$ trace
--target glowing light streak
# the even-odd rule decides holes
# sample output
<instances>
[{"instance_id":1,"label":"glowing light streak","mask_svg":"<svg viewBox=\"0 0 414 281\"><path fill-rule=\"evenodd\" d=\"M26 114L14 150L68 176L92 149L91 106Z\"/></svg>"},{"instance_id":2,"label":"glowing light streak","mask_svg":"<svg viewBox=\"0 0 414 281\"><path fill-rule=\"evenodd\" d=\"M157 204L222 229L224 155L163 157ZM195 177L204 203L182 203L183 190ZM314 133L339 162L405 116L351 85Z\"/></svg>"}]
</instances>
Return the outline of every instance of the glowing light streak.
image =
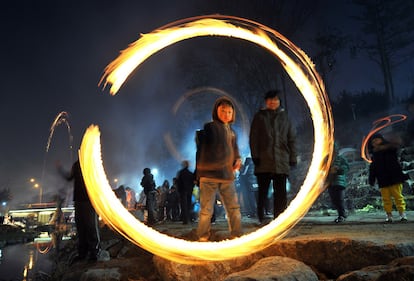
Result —
<instances>
[{"instance_id":1,"label":"glowing light streak","mask_svg":"<svg viewBox=\"0 0 414 281\"><path fill-rule=\"evenodd\" d=\"M45 243L36 243L36 247L38 252L42 254L45 254L49 252L53 245L53 243L52 242L49 242ZM40 248L43 247L45 248Z\"/></svg>"},{"instance_id":2,"label":"glowing light streak","mask_svg":"<svg viewBox=\"0 0 414 281\"><path fill-rule=\"evenodd\" d=\"M71 163L73 160L73 137L71 132L71 128L68 120L69 116L67 112L63 111L61 111L55 118L49 130L50 131L49 136L47 141L45 157L44 157L42 173L41 178L41 182L42 184L39 190L40 195L39 196L39 203L42 203L43 184L43 180L46 167L46 157L48 152L50 148L51 142L56 128L61 124L65 124L67 129L69 139L70 161ZM68 189L67 192L66 197L69 198L70 194L70 189Z\"/></svg>"},{"instance_id":3,"label":"glowing light streak","mask_svg":"<svg viewBox=\"0 0 414 281\"><path fill-rule=\"evenodd\" d=\"M333 143L333 122L331 108L321 79L317 73L311 60L298 48L285 37L272 29L251 21L239 18L220 16L195 17L191 22L182 21L175 26L167 26L163 29L144 35L127 49L122 52L120 56L107 67L101 81L107 78L105 84L112 83L111 94L115 94L133 70L147 58L156 52L174 43L194 37L215 35L239 38L252 42L267 49L277 57L300 91L309 106L314 128L314 149L308 173L301 188L286 210L276 219L264 227L235 239L218 242L192 242L167 236L147 227L126 210L115 196L105 174L101 156L100 135L99 128L93 124L86 130L79 153L80 162L88 192L95 209L105 222L132 242L157 255L181 263L200 263L208 260L215 261L229 259L250 254L265 248L284 236L304 215L318 196L324 189L324 182L332 159ZM282 51L271 38L277 41L291 52L295 56L294 60Z\"/></svg>"},{"instance_id":4,"label":"glowing light streak","mask_svg":"<svg viewBox=\"0 0 414 281\"><path fill-rule=\"evenodd\" d=\"M368 149L368 142L370 139L372 135L389 126L396 123L403 121L407 119L407 116L402 114L394 114L375 120L371 129L367 136L363 138L361 145L361 158L363 158L366 162L370 163L372 162ZM398 119L393 119L395 118L400 118Z\"/></svg>"},{"instance_id":5,"label":"glowing light streak","mask_svg":"<svg viewBox=\"0 0 414 281\"><path fill-rule=\"evenodd\" d=\"M68 113L64 111L62 111L56 116L51 126L46 148L46 152L48 152L50 147L51 141L54 134L55 128L61 124L65 124L67 128L69 137L69 142L70 150L72 150L73 137L71 133L71 129L70 125L68 121Z\"/></svg>"}]
</instances>

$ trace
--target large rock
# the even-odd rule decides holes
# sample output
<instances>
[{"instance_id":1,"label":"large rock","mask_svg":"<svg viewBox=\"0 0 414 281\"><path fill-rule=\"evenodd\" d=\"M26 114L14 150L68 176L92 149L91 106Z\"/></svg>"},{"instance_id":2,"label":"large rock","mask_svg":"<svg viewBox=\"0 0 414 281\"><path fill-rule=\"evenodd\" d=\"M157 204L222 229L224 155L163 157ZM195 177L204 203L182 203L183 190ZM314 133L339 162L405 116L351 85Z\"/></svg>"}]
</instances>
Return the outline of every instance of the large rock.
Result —
<instances>
[{"instance_id":1,"label":"large rock","mask_svg":"<svg viewBox=\"0 0 414 281\"><path fill-rule=\"evenodd\" d=\"M101 280L110 281L120 281L121 279L121 275L118 269L119 268L103 269L93 269L95 268L87 270L85 273L82 274L80 281L103 281Z\"/></svg>"},{"instance_id":2,"label":"large rock","mask_svg":"<svg viewBox=\"0 0 414 281\"><path fill-rule=\"evenodd\" d=\"M387 265L383 265L371 266L339 276L337 281L365 281L388 280L414 280L414 257L405 257L403 258L397 259Z\"/></svg>"},{"instance_id":3,"label":"large rock","mask_svg":"<svg viewBox=\"0 0 414 281\"><path fill-rule=\"evenodd\" d=\"M201 281L208 281L213 280L215 281L222 280L231 273L244 270L249 267L257 261L255 258L256 256L252 255L252 256L243 257L219 262L207 262L200 264L193 265L177 263L154 255L153 262L163 280L171 280L190 281L194 280Z\"/></svg>"},{"instance_id":4,"label":"large rock","mask_svg":"<svg viewBox=\"0 0 414 281\"><path fill-rule=\"evenodd\" d=\"M387 264L395 259L406 256L414 256L414 242L391 244L370 241L354 240L346 238L319 238L298 238L282 240L263 250L248 256L221 262L208 262L197 265L190 265L177 263L155 256L153 260L156 268L163 280L198 280L203 281L216 280L223 280L230 274L248 269L258 261L264 258L274 256L287 257L300 261L313 269L320 276L326 276L330 278L336 278L342 274L369 266Z\"/></svg>"},{"instance_id":5,"label":"large rock","mask_svg":"<svg viewBox=\"0 0 414 281\"><path fill-rule=\"evenodd\" d=\"M410 242L393 244L382 243L378 241L372 241L354 240L346 238L327 239L319 238L288 239L279 241L261 252L265 256L269 256L273 255L284 256L299 260L308 265L316 269L325 275L331 277L336 277L347 272L359 269L368 266L386 264L397 258L414 255L414 242Z\"/></svg>"},{"instance_id":6,"label":"large rock","mask_svg":"<svg viewBox=\"0 0 414 281\"><path fill-rule=\"evenodd\" d=\"M365 224L356 223L340 225L301 225L291 232L291 236L278 241L273 245L263 250L244 257L220 262L207 262L197 265L187 265L174 262L156 256L122 238L110 235L104 240L108 243L102 243L103 248L110 253L111 260L92 264L84 262L70 264L70 251L76 252L75 244L67 244L72 246L64 255L60 255L60 260L53 280L78 281L82 278L86 281L104 278L115 280L121 275L120 280L143 280L148 281L171 280L196 280L206 281L210 280L219 281L228 278L240 278L240 280L270 280L262 278L274 278L271 280L297 280L296 270L292 270L282 276L278 275L278 262L286 258L295 259L292 263L305 264L307 273L311 268L320 280L335 280L340 277L347 281L354 280L402 280L398 278L387 278L393 274L404 277L409 276L404 280L412 280L410 258L397 259L401 257L414 256L414 239L412 239L412 223L387 225L373 223ZM264 274L264 264L275 269ZM371 279L358 279L354 276L370 276ZM284 261L282 268L287 269Z\"/></svg>"},{"instance_id":7,"label":"large rock","mask_svg":"<svg viewBox=\"0 0 414 281\"><path fill-rule=\"evenodd\" d=\"M318 281L318 277L312 269L303 263L293 259L285 257L268 257L260 260L249 269L231 274L223 280L228 281L288 281L292 280L299 281Z\"/></svg>"}]
</instances>

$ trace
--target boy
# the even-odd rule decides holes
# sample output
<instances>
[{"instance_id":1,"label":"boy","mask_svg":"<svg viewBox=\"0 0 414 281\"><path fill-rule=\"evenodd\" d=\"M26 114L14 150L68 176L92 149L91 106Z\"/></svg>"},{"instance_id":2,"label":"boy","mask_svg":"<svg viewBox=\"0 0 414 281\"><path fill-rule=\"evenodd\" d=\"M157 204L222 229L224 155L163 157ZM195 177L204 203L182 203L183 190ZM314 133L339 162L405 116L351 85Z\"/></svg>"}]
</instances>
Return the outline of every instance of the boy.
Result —
<instances>
[{"instance_id":1,"label":"boy","mask_svg":"<svg viewBox=\"0 0 414 281\"><path fill-rule=\"evenodd\" d=\"M339 155L339 146L336 141L334 144L334 154L328 176L328 190L331 201L336 210L337 210L338 216L334 221L336 223L340 223L345 221L346 217L344 197L347 184L347 173L349 170L349 166L348 162L345 157Z\"/></svg>"},{"instance_id":2,"label":"boy","mask_svg":"<svg viewBox=\"0 0 414 281\"><path fill-rule=\"evenodd\" d=\"M402 183L407 179L407 175L403 174L397 155L397 150L398 146L385 140L382 135L377 133L372 136L370 142L372 157L372 162L369 168L369 183L372 187L377 179L380 190L384 209L387 215L386 222L391 223L393 219L392 216L392 208L393 203L392 198L394 199L396 207L399 212L401 222L402 221L407 221L405 210L406 205L404 197L402 193Z\"/></svg>"},{"instance_id":3,"label":"boy","mask_svg":"<svg viewBox=\"0 0 414 281\"><path fill-rule=\"evenodd\" d=\"M214 205L216 197L216 193L219 192L227 215L231 239L242 235L240 207L238 201L234 183L234 172L240 168L241 160L237 143L236 135L230 125L235 121L235 112L233 103L226 97L221 97L216 100L213 108L212 115L213 122L205 123L202 138L198 138L199 150L197 153L196 170L197 178L199 180L200 194L200 207L199 222L197 230L198 241L208 241L210 236L211 220L214 210Z\"/></svg>"}]
</instances>

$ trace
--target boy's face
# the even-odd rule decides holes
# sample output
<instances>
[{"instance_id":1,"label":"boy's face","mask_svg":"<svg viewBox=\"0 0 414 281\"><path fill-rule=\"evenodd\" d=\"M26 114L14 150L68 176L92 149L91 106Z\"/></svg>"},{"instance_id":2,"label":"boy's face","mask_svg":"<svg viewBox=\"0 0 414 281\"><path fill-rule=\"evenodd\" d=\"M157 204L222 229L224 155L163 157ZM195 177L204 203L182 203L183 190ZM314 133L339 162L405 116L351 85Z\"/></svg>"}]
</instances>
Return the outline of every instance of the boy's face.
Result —
<instances>
[{"instance_id":1,"label":"boy's face","mask_svg":"<svg viewBox=\"0 0 414 281\"><path fill-rule=\"evenodd\" d=\"M223 105L218 106L217 110L217 114L220 121L225 124L230 123L233 119L233 108L230 106L225 104L221 104Z\"/></svg>"},{"instance_id":2,"label":"boy's face","mask_svg":"<svg viewBox=\"0 0 414 281\"><path fill-rule=\"evenodd\" d=\"M381 144L382 144L382 139L380 138L375 138L371 140L371 144L375 147Z\"/></svg>"},{"instance_id":3,"label":"boy's face","mask_svg":"<svg viewBox=\"0 0 414 281\"><path fill-rule=\"evenodd\" d=\"M267 98L265 101L266 107L267 109L274 110L278 109L280 105L280 101L278 97L275 97L271 98Z\"/></svg>"}]
</instances>

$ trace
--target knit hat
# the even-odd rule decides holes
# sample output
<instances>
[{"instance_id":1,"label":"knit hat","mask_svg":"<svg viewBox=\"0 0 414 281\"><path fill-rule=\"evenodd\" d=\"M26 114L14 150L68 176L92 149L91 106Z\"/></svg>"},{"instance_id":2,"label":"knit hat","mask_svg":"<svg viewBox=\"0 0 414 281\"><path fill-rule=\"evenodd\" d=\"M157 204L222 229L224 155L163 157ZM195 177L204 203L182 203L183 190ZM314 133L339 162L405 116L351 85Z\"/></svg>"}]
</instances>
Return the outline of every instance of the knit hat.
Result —
<instances>
[{"instance_id":1,"label":"knit hat","mask_svg":"<svg viewBox=\"0 0 414 281\"><path fill-rule=\"evenodd\" d=\"M273 98L278 97L280 101L280 91L278 90L271 90L267 92L266 92L264 96L265 100L269 98Z\"/></svg>"},{"instance_id":2,"label":"knit hat","mask_svg":"<svg viewBox=\"0 0 414 281\"><path fill-rule=\"evenodd\" d=\"M383 140L384 140L384 139L383 135L379 133L377 133L373 134L370 138L370 142L371 141L374 139L379 138Z\"/></svg>"}]
</instances>

